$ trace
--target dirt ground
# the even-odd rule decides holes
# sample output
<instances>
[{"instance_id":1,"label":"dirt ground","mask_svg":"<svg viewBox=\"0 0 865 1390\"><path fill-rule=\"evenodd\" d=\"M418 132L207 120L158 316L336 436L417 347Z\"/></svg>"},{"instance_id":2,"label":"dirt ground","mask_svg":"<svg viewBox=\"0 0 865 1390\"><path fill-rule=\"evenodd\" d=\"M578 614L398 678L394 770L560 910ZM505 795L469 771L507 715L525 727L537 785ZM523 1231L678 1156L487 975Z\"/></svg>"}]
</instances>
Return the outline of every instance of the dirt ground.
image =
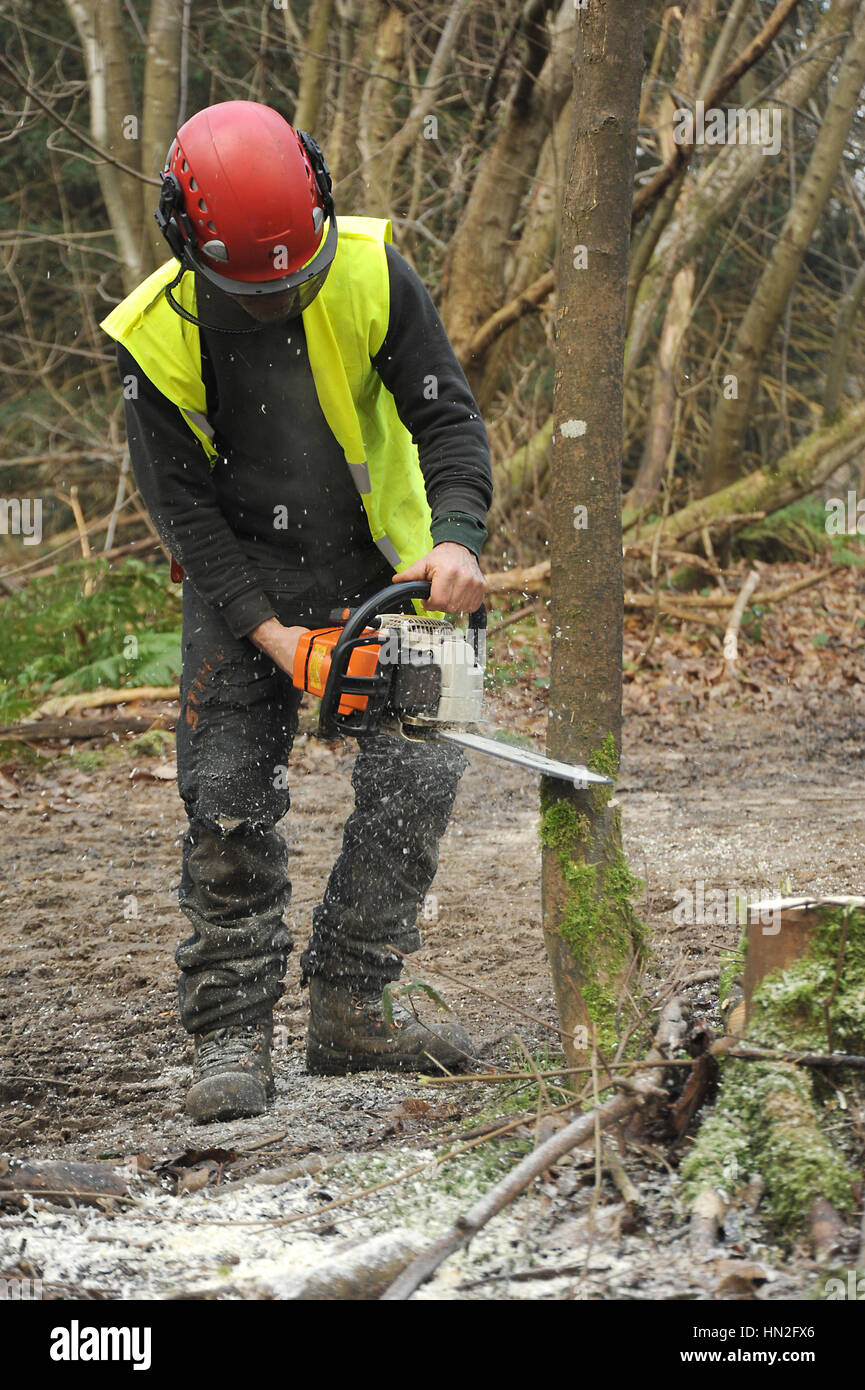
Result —
<instances>
[{"instance_id":1,"label":"dirt ground","mask_svg":"<svg viewBox=\"0 0 865 1390\"><path fill-rule=\"evenodd\" d=\"M302 735L295 748L292 812L282 824L290 846L296 943L277 1020L278 1097L265 1118L200 1128L188 1125L181 1111L192 1051L176 1020L174 947L185 924L174 903L184 814L165 764L123 752L89 773L56 750L52 767L8 768L0 787L0 1020L0 1151L17 1159L141 1159L131 1202L115 1213L37 1203L31 1211L0 1210L0 1268L31 1268L61 1297L247 1296L345 1247L399 1224L434 1237L467 1202L473 1174L481 1191L514 1160L480 1147L458 1183L443 1183L448 1166L337 1209L333 1216L320 1210L358 1188L429 1161L445 1141L496 1113L494 1097L481 1086L427 1087L406 1076L311 1078L303 1070L306 1006L297 963L349 809L351 753ZM655 954L646 990L717 968L720 952L738 942L738 926L677 925L671 909L698 882L755 897L767 890L862 892L865 833L863 700L838 692L758 713L719 708L662 719L628 719L620 789L627 855L646 886L642 910L651 926ZM467 1255L450 1260L420 1298L711 1298L739 1296L723 1259L759 1258L767 1271L757 1298L803 1298L815 1290L821 1274L804 1251L783 1252L769 1244L757 1217L730 1221L725 1243L707 1263L691 1257L677 1206L674 1154L648 1144L628 1154L628 1169L648 1203L636 1224L607 1183L593 1217L591 1155L565 1165L492 1225ZM541 933L536 779L474 756L443 846L415 972L435 984L471 1030L490 1063L513 1061L515 1031L532 1054L556 1047L554 1002ZM177 1172L208 1147L231 1152L210 1160L208 1186L177 1195ZM717 981L685 985L691 1007L717 1020ZM856 1233L851 1227L840 1263L854 1264Z\"/></svg>"}]
</instances>

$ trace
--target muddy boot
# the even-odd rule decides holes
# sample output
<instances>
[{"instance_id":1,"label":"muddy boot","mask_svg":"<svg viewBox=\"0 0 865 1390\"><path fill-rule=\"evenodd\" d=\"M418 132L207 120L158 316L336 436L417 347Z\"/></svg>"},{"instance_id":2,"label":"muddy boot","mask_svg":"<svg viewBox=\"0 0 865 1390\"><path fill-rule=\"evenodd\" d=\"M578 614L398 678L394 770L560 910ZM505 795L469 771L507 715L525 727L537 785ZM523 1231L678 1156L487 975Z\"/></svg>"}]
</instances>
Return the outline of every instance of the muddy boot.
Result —
<instances>
[{"instance_id":1,"label":"muddy boot","mask_svg":"<svg viewBox=\"0 0 865 1390\"><path fill-rule=\"evenodd\" d=\"M476 1057L476 1049L467 1032L458 1024L448 1022L425 1024L397 1003L393 1003L393 1023L389 1026L384 1019L380 994L370 996L313 976L310 980L310 1023L307 1046L307 1069L314 1074L338 1074L371 1069L437 1073L443 1067L450 1071L461 1068Z\"/></svg>"},{"instance_id":2,"label":"muddy boot","mask_svg":"<svg viewBox=\"0 0 865 1390\"><path fill-rule=\"evenodd\" d=\"M195 1036L195 1063L193 1084L186 1098L186 1112L197 1124L261 1114L274 1092L270 1055L273 1029L272 1018L268 1016L250 1024L223 1028Z\"/></svg>"}]
</instances>

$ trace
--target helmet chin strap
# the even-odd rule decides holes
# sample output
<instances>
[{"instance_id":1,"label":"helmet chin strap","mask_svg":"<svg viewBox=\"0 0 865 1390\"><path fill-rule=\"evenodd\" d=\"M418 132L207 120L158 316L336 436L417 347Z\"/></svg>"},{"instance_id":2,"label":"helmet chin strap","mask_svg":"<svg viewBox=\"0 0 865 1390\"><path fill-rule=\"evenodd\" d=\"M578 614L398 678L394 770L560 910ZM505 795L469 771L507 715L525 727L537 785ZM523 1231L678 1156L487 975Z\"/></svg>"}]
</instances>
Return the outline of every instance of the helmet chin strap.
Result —
<instances>
[{"instance_id":1,"label":"helmet chin strap","mask_svg":"<svg viewBox=\"0 0 865 1390\"><path fill-rule=\"evenodd\" d=\"M252 322L249 327L239 328L231 328L208 323L194 316L179 304L171 292L180 282L184 273L188 270L195 271L193 266L185 264L185 256L175 277L165 288L165 295L171 307L181 318L199 328L203 327L210 331L232 334L246 334L260 331L269 325L263 322Z\"/></svg>"}]
</instances>

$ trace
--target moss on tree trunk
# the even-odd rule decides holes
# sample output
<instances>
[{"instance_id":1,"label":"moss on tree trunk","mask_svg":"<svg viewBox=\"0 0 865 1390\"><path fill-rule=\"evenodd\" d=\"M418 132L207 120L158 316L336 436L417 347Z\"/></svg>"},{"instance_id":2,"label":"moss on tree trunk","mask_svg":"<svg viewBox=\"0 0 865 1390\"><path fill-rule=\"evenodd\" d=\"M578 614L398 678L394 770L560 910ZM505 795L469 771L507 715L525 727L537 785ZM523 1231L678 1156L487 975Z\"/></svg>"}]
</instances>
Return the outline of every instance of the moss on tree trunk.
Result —
<instances>
[{"instance_id":1,"label":"moss on tree trunk","mask_svg":"<svg viewBox=\"0 0 865 1390\"><path fill-rule=\"evenodd\" d=\"M568 975L574 986L578 1017L580 997L600 1048L613 1050L619 1035L619 999L623 977L632 975L644 952L645 929L635 912L631 901L642 885L629 869L622 852L619 807L610 806L610 790L601 786L591 793L595 803L593 819L576 807L572 799L555 791L556 784L546 783L542 794L541 839L544 849L554 853L564 891L560 893L555 920L546 926L548 949L557 950L556 934L570 957ZM595 770L616 773L609 765L612 737L589 763Z\"/></svg>"}]
</instances>

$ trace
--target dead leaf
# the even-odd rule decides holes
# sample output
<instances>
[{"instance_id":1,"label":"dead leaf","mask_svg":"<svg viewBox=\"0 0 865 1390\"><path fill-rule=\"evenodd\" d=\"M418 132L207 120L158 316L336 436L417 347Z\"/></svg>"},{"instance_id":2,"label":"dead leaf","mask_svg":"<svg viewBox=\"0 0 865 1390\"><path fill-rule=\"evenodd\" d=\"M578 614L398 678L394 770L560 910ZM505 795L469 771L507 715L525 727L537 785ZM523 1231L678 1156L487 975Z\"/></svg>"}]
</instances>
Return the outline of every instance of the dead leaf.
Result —
<instances>
[{"instance_id":1,"label":"dead leaf","mask_svg":"<svg viewBox=\"0 0 865 1390\"><path fill-rule=\"evenodd\" d=\"M151 766L136 766L129 773L130 780L137 781L164 781L175 780L177 776L176 766L166 763L161 763Z\"/></svg>"},{"instance_id":2,"label":"dead leaf","mask_svg":"<svg viewBox=\"0 0 865 1390\"><path fill-rule=\"evenodd\" d=\"M212 1162L207 1162L192 1168L184 1170L177 1175L177 1194L188 1193L193 1193L200 1190L207 1185L210 1180L220 1172L220 1165Z\"/></svg>"},{"instance_id":3,"label":"dead leaf","mask_svg":"<svg viewBox=\"0 0 865 1390\"><path fill-rule=\"evenodd\" d=\"M728 1033L735 1036L740 1037L744 1035L746 1027L746 1006L744 1000L730 1012L727 1024Z\"/></svg>"}]
</instances>

